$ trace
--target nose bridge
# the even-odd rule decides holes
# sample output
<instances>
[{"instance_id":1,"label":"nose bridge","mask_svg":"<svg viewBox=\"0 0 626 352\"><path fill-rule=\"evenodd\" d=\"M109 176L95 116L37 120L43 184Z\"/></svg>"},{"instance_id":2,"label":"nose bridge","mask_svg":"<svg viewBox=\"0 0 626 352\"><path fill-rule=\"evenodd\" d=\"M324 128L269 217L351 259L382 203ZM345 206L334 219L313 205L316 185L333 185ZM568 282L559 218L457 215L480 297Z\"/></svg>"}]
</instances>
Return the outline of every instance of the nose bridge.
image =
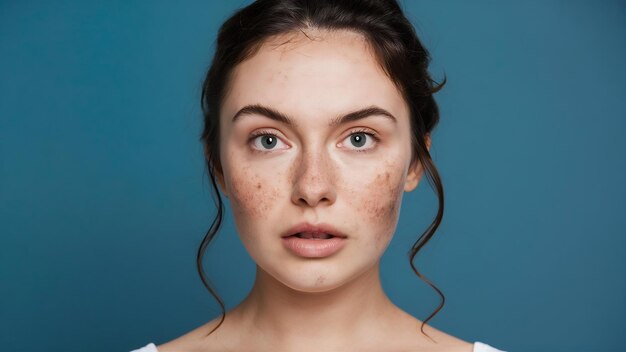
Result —
<instances>
[{"instance_id":1,"label":"nose bridge","mask_svg":"<svg viewBox=\"0 0 626 352\"><path fill-rule=\"evenodd\" d=\"M332 162L325 148L307 148L306 146L298 157L294 178L293 201L297 204L305 202L310 206L315 206L321 201L334 202L335 195L334 182L335 177Z\"/></svg>"}]
</instances>

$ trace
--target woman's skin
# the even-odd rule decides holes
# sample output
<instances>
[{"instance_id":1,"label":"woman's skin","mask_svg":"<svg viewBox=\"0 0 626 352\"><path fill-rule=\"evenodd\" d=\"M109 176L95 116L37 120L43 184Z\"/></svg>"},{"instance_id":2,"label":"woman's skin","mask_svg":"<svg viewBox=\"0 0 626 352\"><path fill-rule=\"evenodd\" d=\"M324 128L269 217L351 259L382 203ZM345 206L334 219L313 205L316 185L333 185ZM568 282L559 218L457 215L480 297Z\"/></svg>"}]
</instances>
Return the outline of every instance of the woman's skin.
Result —
<instances>
[{"instance_id":1,"label":"woman's skin","mask_svg":"<svg viewBox=\"0 0 626 352\"><path fill-rule=\"evenodd\" d=\"M221 191L230 201L238 233L243 244L257 265L256 277L252 290L240 304L228 312L222 325L212 335L204 336L221 321L219 317L177 339L157 347L161 351L415 351L473 351L471 344L426 325L423 330L433 338L435 343L420 332L421 322L393 304L382 289L379 273L380 260L396 229L403 193L412 191L417 187L423 172L419 164L410 165L411 153L409 110L400 93L378 64L364 37L354 32L310 30L268 39L255 55L238 65L234 70L220 114L220 157L224 173L216 175ZM293 226L304 221L314 224L329 223L348 236L344 249L326 258L304 258L296 256L283 247L281 236ZM268 107L289 117L295 124L291 126L257 113L240 115L235 122L232 117L243 107L253 103ZM338 125L328 125L334 118L371 106L387 110L396 120L378 114ZM276 136L273 149L261 135L250 140L251 133L261 130ZM380 140L361 134L365 145L352 141L351 134L362 131L375 134Z\"/></svg>"}]
</instances>

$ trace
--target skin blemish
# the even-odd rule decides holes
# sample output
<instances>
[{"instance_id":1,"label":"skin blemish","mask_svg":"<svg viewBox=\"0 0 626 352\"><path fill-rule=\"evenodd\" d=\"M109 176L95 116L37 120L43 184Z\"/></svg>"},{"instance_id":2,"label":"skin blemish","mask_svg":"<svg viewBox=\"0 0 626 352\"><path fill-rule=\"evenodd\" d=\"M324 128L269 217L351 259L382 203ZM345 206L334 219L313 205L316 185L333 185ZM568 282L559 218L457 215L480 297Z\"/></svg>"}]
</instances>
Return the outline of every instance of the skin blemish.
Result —
<instances>
[{"instance_id":1,"label":"skin blemish","mask_svg":"<svg viewBox=\"0 0 626 352\"><path fill-rule=\"evenodd\" d=\"M386 161L383 173L378 173L373 180L367 185L366 189L375 190L367 193L368 197L364 202L365 206L364 210L367 212L367 217L373 224L378 224L379 230L375 235L375 242L378 247L386 245L395 228L396 221L398 216L399 204L401 200L404 179L402 176L401 169L395 161Z\"/></svg>"},{"instance_id":2,"label":"skin blemish","mask_svg":"<svg viewBox=\"0 0 626 352\"><path fill-rule=\"evenodd\" d=\"M230 189L232 193L232 197L231 201L233 209L237 214L257 218L261 217L273 208L279 194L278 189L263 187L263 184L269 184L260 178L256 173L251 170L249 166L245 166L239 171L231 176L231 185Z\"/></svg>"},{"instance_id":3,"label":"skin blemish","mask_svg":"<svg viewBox=\"0 0 626 352\"><path fill-rule=\"evenodd\" d=\"M410 157L409 138L410 117L402 95L380 66L371 50L354 39L368 43L360 34L342 32L314 43L307 39L294 45L279 46L276 51L263 47L253 56L238 65L231 78L231 93L225 97L222 135L226 186L238 234L259 269L270 273L287 286L304 291L339 285L352 279L365 268L372 268L395 232L405 181L406 163ZM315 260L296 258L284 248L280 235L300 222L327 223L346 233L349 239L344 249L332 257ZM248 120L249 128L279 130L286 140L295 139L294 147L265 153L251 153L248 145L242 146L243 133L233 127L232 116L240 107L257 103L269 106L290 116L296 124L282 131L280 123L254 116ZM369 117L332 128L327 125L329 120L368 107L370 103L391 112L396 117L396 125L388 125L379 117ZM348 143L338 143L358 128L377 130L382 142L373 144L371 152L361 153ZM259 276L258 288L265 286L263 276Z\"/></svg>"}]
</instances>

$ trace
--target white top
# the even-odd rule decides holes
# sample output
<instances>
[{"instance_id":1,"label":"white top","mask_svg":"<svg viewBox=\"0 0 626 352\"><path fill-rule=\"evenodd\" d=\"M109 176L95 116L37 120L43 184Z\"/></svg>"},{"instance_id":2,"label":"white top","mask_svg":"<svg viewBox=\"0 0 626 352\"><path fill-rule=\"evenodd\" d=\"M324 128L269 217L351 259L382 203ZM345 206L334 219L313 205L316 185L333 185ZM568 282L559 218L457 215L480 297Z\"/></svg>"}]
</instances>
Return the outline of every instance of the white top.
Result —
<instances>
[{"instance_id":1,"label":"white top","mask_svg":"<svg viewBox=\"0 0 626 352\"><path fill-rule=\"evenodd\" d=\"M475 341L473 347L473 352L505 352L507 351L497 349L487 344L477 341ZM157 346L153 343L149 343L149 344L141 348L130 351L131 352L159 352L156 347Z\"/></svg>"}]
</instances>

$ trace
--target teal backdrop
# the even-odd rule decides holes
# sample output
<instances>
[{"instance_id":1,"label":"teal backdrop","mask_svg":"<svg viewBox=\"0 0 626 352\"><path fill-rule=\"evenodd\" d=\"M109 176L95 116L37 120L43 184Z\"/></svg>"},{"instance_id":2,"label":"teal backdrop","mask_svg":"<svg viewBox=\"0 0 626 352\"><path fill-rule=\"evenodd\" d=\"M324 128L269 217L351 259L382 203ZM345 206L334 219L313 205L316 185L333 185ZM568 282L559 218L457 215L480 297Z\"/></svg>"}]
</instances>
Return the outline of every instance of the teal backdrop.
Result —
<instances>
[{"instance_id":1,"label":"teal backdrop","mask_svg":"<svg viewBox=\"0 0 626 352\"><path fill-rule=\"evenodd\" d=\"M200 86L212 57L217 29L232 12L250 1L150 1L5 1L0 2L0 342L3 351L128 351L151 342L164 343L219 315L219 305L202 285L195 268L195 252L215 213L199 140L201 125ZM403 6L433 58L431 71L435 79L449 78L447 86L437 96L442 115L430 150L442 176L446 197L444 221L432 241L416 256L415 265L445 293L447 302L430 324L467 341L482 341L508 351L622 351L626 342L626 103L626 4L622 1L480 1L403 1ZM404 197L397 233L382 260L383 286L394 302L422 321L439 305L439 295L411 271L406 252L436 214L436 197L426 181ZM228 210L222 230L208 251L205 265L211 282L230 309L244 297L253 284L255 267L236 234L232 214Z\"/></svg>"}]
</instances>

